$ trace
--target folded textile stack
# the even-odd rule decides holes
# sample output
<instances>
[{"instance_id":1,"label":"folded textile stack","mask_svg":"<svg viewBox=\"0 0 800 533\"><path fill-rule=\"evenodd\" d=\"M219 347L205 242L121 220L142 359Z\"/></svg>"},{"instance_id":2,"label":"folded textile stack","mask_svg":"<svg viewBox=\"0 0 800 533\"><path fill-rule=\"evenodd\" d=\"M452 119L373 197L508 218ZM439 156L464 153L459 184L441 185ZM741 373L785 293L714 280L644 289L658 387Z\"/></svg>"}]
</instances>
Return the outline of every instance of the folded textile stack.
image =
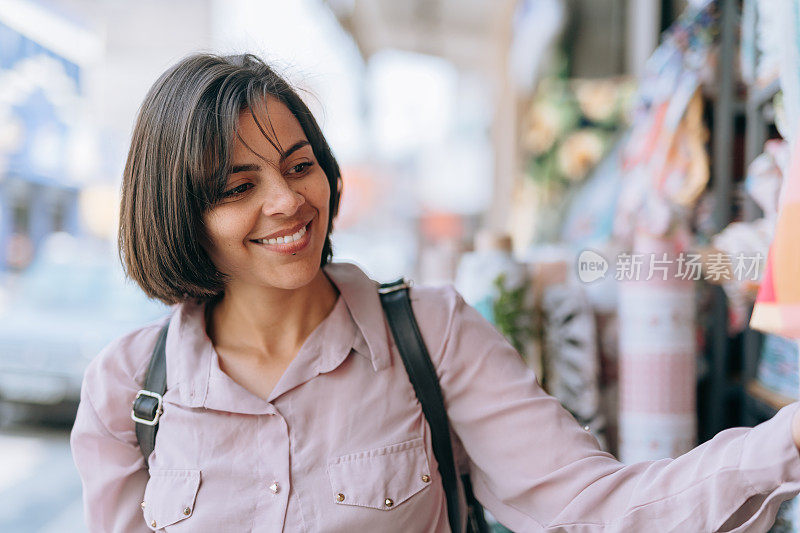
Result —
<instances>
[{"instance_id":1,"label":"folded textile stack","mask_svg":"<svg viewBox=\"0 0 800 533\"><path fill-rule=\"evenodd\" d=\"M730 333L737 333L745 329L750 307L755 300L759 284L764 272L766 260L772 240L778 211L779 195L784 173L790 154L788 144L782 140L771 140L766 143L764 151L749 166L744 188L746 193L762 211L763 217L751 222L733 222L711 239L714 250L724 253L731 267L730 275L721 280L729 302Z\"/></svg>"},{"instance_id":2,"label":"folded textile stack","mask_svg":"<svg viewBox=\"0 0 800 533\"><path fill-rule=\"evenodd\" d=\"M790 168L785 177L780 200L780 209L776 223L775 234L770 250L765 273L759 289L758 298L751 319L751 327L767 332L782 335L791 338L800 338L800 282L797 277L797 272L800 265L800 249L797 245L796 230L800 222L800 146L796 143L792 148Z\"/></svg>"}]
</instances>

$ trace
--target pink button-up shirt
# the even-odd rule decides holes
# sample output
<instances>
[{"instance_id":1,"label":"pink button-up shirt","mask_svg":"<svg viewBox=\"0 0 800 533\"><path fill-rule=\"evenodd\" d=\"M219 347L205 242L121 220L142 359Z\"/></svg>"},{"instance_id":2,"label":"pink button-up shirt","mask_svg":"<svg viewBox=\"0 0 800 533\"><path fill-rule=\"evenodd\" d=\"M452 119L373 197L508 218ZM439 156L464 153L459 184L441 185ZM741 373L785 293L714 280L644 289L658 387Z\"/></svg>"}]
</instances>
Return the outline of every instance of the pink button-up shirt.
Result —
<instances>
[{"instance_id":1,"label":"pink button-up shirt","mask_svg":"<svg viewBox=\"0 0 800 533\"><path fill-rule=\"evenodd\" d=\"M220 370L214 347L205 333L203 308L194 304L179 305L171 320L166 344L168 388L154 452L146 470L130 416L131 404L141 386L162 321L145 326L111 343L88 367L70 445L84 486L85 518L90 531L106 533L156 530L171 532L445 532L449 530L444 494L425 419L385 321L375 283L353 264L331 264L324 269L341 293L331 313L310 335L266 401L248 392ZM732 428L679 458L624 466L599 448L595 437L582 429L556 399L543 392L532 373L505 339L451 288L416 288L411 291L412 305L441 383L461 469L470 469L476 497L501 522L514 531L626 531L766 531L782 502L800 492L800 456L791 439L791 417L799 404L788 405L772 419L752 429Z\"/></svg>"}]
</instances>

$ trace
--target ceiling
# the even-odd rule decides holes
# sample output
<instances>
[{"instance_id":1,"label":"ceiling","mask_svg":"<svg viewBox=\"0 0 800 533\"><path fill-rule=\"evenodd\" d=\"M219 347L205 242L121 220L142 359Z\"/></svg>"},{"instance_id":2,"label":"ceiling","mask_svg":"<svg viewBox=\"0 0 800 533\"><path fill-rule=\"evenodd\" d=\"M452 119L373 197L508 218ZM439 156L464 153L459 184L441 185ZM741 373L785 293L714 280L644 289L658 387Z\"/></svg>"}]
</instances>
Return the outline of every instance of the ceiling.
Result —
<instances>
[{"instance_id":1,"label":"ceiling","mask_svg":"<svg viewBox=\"0 0 800 533\"><path fill-rule=\"evenodd\" d=\"M345 30L351 34L365 59L381 49L392 48L439 56L449 60L459 68L470 70L494 71L498 67L507 49L515 0L325 0Z\"/></svg>"}]
</instances>

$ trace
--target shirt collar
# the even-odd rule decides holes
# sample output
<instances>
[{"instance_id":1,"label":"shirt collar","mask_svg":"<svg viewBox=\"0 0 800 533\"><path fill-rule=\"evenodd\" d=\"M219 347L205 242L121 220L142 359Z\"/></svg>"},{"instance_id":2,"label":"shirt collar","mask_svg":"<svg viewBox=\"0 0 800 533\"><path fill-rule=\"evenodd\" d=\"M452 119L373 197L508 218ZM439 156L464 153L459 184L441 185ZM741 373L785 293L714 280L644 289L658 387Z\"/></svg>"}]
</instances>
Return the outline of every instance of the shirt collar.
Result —
<instances>
[{"instance_id":1,"label":"shirt collar","mask_svg":"<svg viewBox=\"0 0 800 533\"><path fill-rule=\"evenodd\" d=\"M209 379L211 372L211 366L215 356L213 345L207 335L205 328L204 305L191 301L177 305L176 310L171 317L166 341L167 367L167 390L179 390L181 399L184 404L191 407L202 406L208 391Z\"/></svg>"},{"instance_id":2,"label":"shirt collar","mask_svg":"<svg viewBox=\"0 0 800 533\"><path fill-rule=\"evenodd\" d=\"M217 356L205 330L204 305L193 302L186 302L177 306L171 319L166 342L167 355L176 353L177 357L167 357L167 389L179 389L182 403L191 407L210 406L206 404L214 399L214 394L209 394L209 381L225 379L218 367ZM354 325L353 330L343 335L354 350L371 361L374 370L379 371L391 365L389 335L375 281L371 280L358 266L347 263L331 263L322 268L336 287ZM323 357L314 368L315 373L331 371L344 360L342 350L326 351L327 357ZM258 402L249 407L240 403L240 407L250 411L260 411L263 404ZM337 327L343 328L344 324L338 318L335 322ZM251 394L251 399L260 400ZM337 309L342 302L337 302Z\"/></svg>"},{"instance_id":3,"label":"shirt collar","mask_svg":"<svg viewBox=\"0 0 800 533\"><path fill-rule=\"evenodd\" d=\"M391 360L389 338L390 332L386 323L383 310L378 292L378 283L370 279L358 266L348 263L330 263L323 268L325 272L338 289L347 306L360 334L356 336L354 343L354 349L362 355L371 359L374 370L379 371L389 366Z\"/></svg>"}]
</instances>

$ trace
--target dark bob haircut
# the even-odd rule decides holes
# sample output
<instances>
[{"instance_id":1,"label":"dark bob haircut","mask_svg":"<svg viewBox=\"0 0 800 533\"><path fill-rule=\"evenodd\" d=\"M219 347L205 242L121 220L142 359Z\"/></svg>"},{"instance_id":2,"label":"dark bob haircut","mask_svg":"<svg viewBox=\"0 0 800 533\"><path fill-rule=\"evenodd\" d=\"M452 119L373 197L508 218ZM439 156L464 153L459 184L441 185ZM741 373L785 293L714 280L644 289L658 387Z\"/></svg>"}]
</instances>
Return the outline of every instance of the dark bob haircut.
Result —
<instances>
[{"instance_id":1,"label":"dark bob haircut","mask_svg":"<svg viewBox=\"0 0 800 533\"><path fill-rule=\"evenodd\" d=\"M311 112L292 87L262 60L251 54L228 56L197 54L183 59L164 73L150 89L139 111L123 176L118 242L120 257L127 274L151 297L171 305L191 299L210 300L222 294L226 278L213 264L202 243L207 241L202 215L221 198L232 162L232 150L240 113L245 110L265 109L265 98L270 95L282 102L298 120L328 181L330 188L330 215L320 266L327 264L333 256L330 235L339 204L340 170L331 150Z\"/></svg>"}]
</instances>

